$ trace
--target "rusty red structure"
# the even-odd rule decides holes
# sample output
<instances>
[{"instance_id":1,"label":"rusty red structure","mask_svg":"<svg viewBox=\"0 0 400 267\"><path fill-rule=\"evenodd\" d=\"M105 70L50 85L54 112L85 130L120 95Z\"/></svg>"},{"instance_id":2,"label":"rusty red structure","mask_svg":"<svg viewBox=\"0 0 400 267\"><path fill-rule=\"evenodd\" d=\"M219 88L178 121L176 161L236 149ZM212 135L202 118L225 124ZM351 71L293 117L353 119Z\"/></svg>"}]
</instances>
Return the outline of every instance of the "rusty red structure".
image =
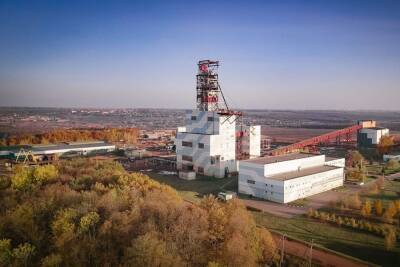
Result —
<instances>
[{"instance_id":1,"label":"rusty red structure","mask_svg":"<svg viewBox=\"0 0 400 267\"><path fill-rule=\"evenodd\" d=\"M314 146L323 143L325 143L343 138L345 142L350 140L351 135L357 133L357 131L363 128L363 124L358 124L346 128L334 131L318 136L314 137L295 143L291 144L287 146L281 147L268 152L269 155L274 156L294 152L309 146Z\"/></svg>"}]
</instances>

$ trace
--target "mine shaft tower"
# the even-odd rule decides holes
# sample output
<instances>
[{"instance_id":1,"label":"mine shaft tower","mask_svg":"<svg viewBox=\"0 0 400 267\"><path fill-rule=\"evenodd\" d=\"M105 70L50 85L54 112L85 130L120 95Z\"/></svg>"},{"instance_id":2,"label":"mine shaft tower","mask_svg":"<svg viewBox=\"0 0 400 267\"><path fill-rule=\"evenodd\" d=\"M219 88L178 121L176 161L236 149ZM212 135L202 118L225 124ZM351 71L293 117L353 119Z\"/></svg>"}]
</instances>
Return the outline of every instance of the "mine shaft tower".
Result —
<instances>
[{"instance_id":1,"label":"mine shaft tower","mask_svg":"<svg viewBox=\"0 0 400 267\"><path fill-rule=\"evenodd\" d=\"M219 61L203 60L198 62L198 74L196 75L197 85L196 87L197 91L197 106L198 110L203 111L212 111L216 112L224 110L228 110L228 106L225 99L218 80L218 73Z\"/></svg>"}]
</instances>

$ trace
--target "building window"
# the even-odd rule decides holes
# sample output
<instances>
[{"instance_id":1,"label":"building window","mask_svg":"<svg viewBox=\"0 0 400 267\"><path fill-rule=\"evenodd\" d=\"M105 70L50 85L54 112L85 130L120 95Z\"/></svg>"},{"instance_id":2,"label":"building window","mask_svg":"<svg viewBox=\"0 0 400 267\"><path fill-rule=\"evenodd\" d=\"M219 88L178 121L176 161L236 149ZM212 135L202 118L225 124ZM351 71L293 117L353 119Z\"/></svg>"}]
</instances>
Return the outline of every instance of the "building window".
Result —
<instances>
[{"instance_id":1,"label":"building window","mask_svg":"<svg viewBox=\"0 0 400 267\"><path fill-rule=\"evenodd\" d=\"M204 174L204 168L202 167L198 167L197 169L198 173L203 174Z\"/></svg>"},{"instance_id":2,"label":"building window","mask_svg":"<svg viewBox=\"0 0 400 267\"><path fill-rule=\"evenodd\" d=\"M211 122L215 121L214 120L214 117L208 117L208 121Z\"/></svg>"},{"instance_id":3,"label":"building window","mask_svg":"<svg viewBox=\"0 0 400 267\"><path fill-rule=\"evenodd\" d=\"M251 184L255 184L255 181L253 180L247 180L247 183Z\"/></svg>"},{"instance_id":4,"label":"building window","mask_svg":"<svg viewBox=\"0 0 400 267\"><path fill-rule=\"evenodd\" d=\"M182 155L182 160L183 160L191 162L193 161L192 156Z\"/></svg>"},{"instance_id":5,"label":"building window","mask_svg":"<svg viewBox=\"0 0 400 267\"><path fill-rule=\"evenodd\" d=\"M195 116L191 116L191 120L194 121L198 118Z\"/></svg>"},{"instance_id":6,"label":"building window","mask_svg":"<svg viewBox=\"0 0 400 267\"><path fill-rule=\"evenodd\" d=\"M192 147L192 142L184 141L182 141L182 146L187 147Z\"/></svg>"},{"instance_id":7,"label":"building window","mask_svg":"<svg viewBox=\"0 0 400 267\"><path fill-rule=\"evenodd\" d=\"M203 149L204 149L204 143L198 143L198 148Z\"/></svg>"}]
</instances>

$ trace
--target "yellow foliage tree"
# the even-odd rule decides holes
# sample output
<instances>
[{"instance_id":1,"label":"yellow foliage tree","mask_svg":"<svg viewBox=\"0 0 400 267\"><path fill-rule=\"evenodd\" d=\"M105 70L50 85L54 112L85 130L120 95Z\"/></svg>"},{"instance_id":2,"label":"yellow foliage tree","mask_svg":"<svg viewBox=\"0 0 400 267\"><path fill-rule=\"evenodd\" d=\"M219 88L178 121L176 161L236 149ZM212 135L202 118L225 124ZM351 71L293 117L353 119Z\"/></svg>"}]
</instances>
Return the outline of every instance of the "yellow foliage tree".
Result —
<instances>
[{"instance_id":1,"label":"yellow foliage tree","mask_svg":"<svg viewBox=\"0 0 400 267\"><path fill-rule=\"evenodd\" d=\"M391 149L394 144L394 141L392 136L382 136L379 143L377 147L378 153L381 155L388 153Z\"/></svg>"}]
</instances>

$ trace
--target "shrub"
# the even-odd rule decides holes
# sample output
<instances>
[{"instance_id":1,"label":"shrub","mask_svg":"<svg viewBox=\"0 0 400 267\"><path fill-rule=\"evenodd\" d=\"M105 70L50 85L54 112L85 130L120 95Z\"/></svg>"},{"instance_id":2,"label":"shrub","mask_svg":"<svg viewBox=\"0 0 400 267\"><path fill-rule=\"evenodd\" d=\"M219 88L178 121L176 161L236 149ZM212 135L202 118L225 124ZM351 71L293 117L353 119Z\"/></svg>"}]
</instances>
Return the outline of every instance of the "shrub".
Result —
<instances>
[{"instance_id":1,"label":"shrub","mask_svg":"<svg viewBox=\"0 0 400 267\"><path fill-rule=\"evenodd\" d=\"M396 241L396 235L394 230L393 229L389 229L385 236L385 240L384 241L386 250L391 250L395 247Z\"/></svg>"},{"instance_id":2,"label":"shrub","mask_svg":"<svg viewBox=\"0 0 400 267\"><path fill-rule=\"evenodd\" d=\"M378 200L375 200L374 205L375 208L375 212L377 216L381 216L382 214L383 209L382 206L382 202L379 198Z\"/></svg>"}]
</instances>

